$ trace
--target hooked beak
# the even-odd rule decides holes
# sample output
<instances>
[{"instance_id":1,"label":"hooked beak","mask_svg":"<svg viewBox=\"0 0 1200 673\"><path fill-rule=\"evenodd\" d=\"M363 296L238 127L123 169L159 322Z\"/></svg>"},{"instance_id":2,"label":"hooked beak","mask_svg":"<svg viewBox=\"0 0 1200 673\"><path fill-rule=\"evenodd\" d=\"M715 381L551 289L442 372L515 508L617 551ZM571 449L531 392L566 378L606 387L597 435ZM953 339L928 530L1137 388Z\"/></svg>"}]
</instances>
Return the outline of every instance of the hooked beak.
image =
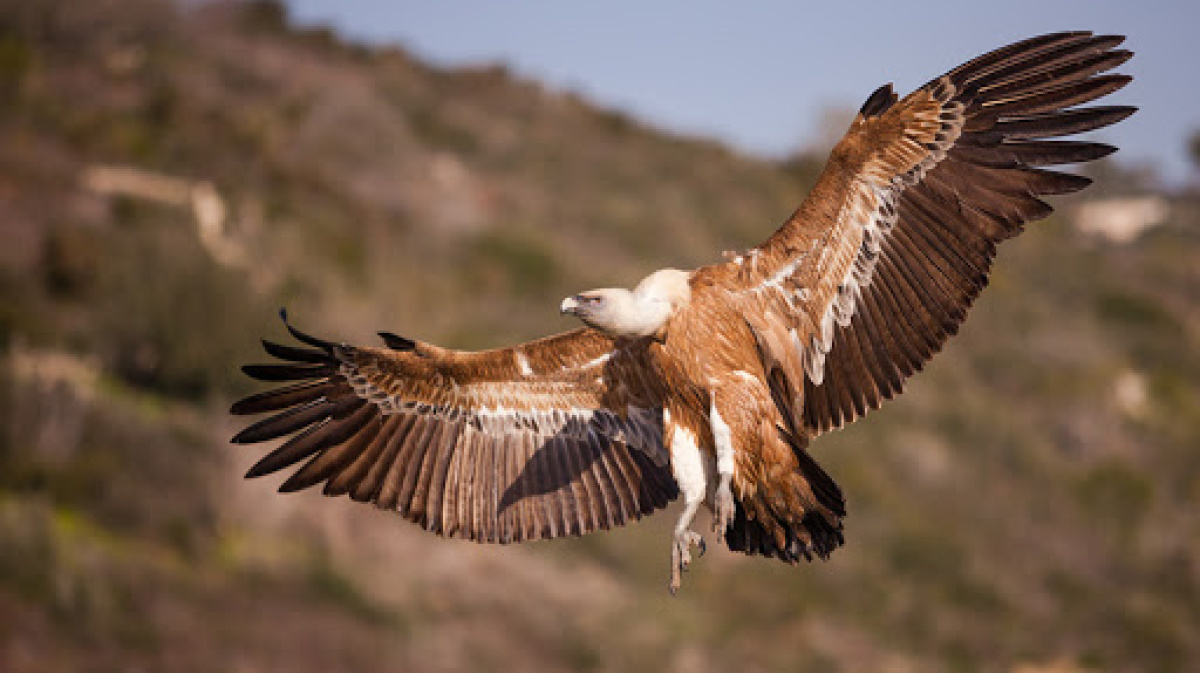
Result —
<instances>
[{"instance_id":1,"label":"hooked beak","mask_svg":"<svg viewBox=\"0 0 1200 673\"><path fill-rule=\"evenodd\" d=\"M567 315L576 315L579 304L575 297L568 297L563 300L560 306L560 314Z\"/></svg>"}]
</instances>

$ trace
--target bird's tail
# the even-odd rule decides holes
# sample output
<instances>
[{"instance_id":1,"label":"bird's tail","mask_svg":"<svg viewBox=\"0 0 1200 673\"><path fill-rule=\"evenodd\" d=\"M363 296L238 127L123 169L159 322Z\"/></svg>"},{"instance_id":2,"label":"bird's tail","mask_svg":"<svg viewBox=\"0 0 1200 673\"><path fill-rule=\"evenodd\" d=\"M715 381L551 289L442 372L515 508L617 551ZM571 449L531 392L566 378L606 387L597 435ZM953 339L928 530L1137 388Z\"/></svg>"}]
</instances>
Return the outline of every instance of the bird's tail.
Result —
<instances>
[{"instance_id":1,"label":"bird's tail","mask_svg":"<svg viewBox=\"0 0 1200 673\"><path fill-rule=\"evenodd\" d=\"M796 469L768 487L759 489L755 496L739 501L733 523L726 532L725 539L730 549L748 554L775 557L790 563L797 563L801 558L811 561L814 555L824 560L844 542L842 519L845 515L845 504L840 488L808 453L802 441L790 433L780 430L781 439L789 443L798 463Z\"/></svg>"}]
</instances>

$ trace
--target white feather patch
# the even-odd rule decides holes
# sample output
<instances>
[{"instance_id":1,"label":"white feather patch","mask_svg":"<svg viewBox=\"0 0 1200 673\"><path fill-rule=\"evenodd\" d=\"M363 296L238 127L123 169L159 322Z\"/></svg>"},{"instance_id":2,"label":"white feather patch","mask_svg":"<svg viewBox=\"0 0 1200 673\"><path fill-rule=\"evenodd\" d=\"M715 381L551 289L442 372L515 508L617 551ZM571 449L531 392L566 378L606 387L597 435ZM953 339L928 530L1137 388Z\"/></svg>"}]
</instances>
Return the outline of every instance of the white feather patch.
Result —
<instances>
[{"instance_id":1,"label":"white feather patch","mask_svg":"<svg viewBox=\"0 0 1200 673\"><path fill-rule=\"evenodd\" d=\"M571 391L568 384L561 382L544 382L538 385L543 389L536 399L548 406L538 406L536 402L510 406L503 403L473 407L451 404L436 405L414 400L406 400L378 389L349 362L341 364L341 372L358 396L375 404L384 415L405 414L422 414L452 420L461 419L478 431L490 434L502 434L514 431L528 431L545 438L563 436L586 440L597 432L613 441L620 441L643 452L658 465L665 466L668 461L662 435L662 418L658 409L628 406L624 417L610 410L575 406L562 406ZM490 393L493 399L520 399L520 391L506 384L476 384L477 389Z\"/></svg>"},{"instance_id":2,"label":"white feather patch","mask_svg":"<svg viewBox=\"0 0 1200 673\"><path fill-rule=\"evenodd\" d=\"M522 376L532 376L534 372L530 366L528 358L520 350L514 350L514 355L517 368Z\"/></svg>"},{"instance_id":3,"label":"white feather patch","mask_svg":"<svg viewBox=\"0 0 1200 673\"><path fill-rule=\"evenodd\" d=\"M703 499L708 489L708 479L705 460L701 453L695 433L675 424L671 439L670 451L672 472L686 503L698 502Z\"/></svg>"},{"instance_id":4,"label":"white feather patch","mask_svg":"<svg viewBox=\"0 0 1200 673\"><path fill-rule=\"evenodd\" d=\"M724 420L716 406L714 401L710 406L710 421L716 452L716 467L719 475L728 475L733 473L734 465L734 448L732 442L732 432L730 427Z\"/></svg>"},{"instance_id":5,"label":"white feather patch","mask_svg":"<svg viewBox=\"0 0 1200 673\"><path fill-rule=\"evenodd\" d=\"M751 382L759 382L759 378L747 371L738 369L732 373L746 381Z\"/></svg>"}]
</instances>

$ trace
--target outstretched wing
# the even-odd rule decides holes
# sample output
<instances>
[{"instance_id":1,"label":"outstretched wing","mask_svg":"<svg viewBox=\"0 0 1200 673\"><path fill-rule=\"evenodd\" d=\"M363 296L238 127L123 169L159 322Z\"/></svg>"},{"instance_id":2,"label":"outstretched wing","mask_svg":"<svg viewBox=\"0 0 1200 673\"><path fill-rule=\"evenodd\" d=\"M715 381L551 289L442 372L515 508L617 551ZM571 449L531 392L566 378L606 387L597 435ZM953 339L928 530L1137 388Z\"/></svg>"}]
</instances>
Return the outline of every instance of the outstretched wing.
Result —
<instances>
[{"instance_id":1,"label":"outstretched wing","mask_svg":"<svg viewBox=\"0 0 1200 673\"><path fill-rule=\"evenodd\" d=\"M662 444L662 415L653 388L639 379L642 353L635 345L621 345L593 330L581 329L506 349L477 352L455 351L383 333L388 348L355 347L314 338L287 326L304 347L263 342L267 352L285 363L246 366L243 371L259 380L289 382L286 386L248 397L232 405L232 414L275 413L235 435L234 443L255 443L293 435L251 468L247 477L256 477L304 463L279 488L286 493L323 483L325 495L341 495L396 511L427 529L448 536L503 543L580 534L625 523L666 505L677 493Z\"/></svg>"},{"instance_id":2,"label":"outstretched wing","mask_svg":"<svg viewBox=\"0 0 1200 673\"><path fill-rule=\"evenodd\" d=\"M919 369L957 329L974 299L985 285L997 242L1020 233L1023 223L1047 216L1052 210L1039 196L1075 192L1090 183L1087 178L1040 167L1096 160L1116 149L1093 142L1045 140L1105 127L1135 112L1131 107L1076 107L1123 87L1131 78L1106 72L1126 61L1132 53L1116 49L1124 38L1083 32L1055 34L1029 39L976 58L899 100L888 85L873 93L833 152L819 182L794 215L763 245L706 273L735 290L738 300L757 308L747 312L766 365L784 372L792 391L787 401L797 423L815 435L844 425L901 391L905 379Z\"/></svg>"}]
</instances>

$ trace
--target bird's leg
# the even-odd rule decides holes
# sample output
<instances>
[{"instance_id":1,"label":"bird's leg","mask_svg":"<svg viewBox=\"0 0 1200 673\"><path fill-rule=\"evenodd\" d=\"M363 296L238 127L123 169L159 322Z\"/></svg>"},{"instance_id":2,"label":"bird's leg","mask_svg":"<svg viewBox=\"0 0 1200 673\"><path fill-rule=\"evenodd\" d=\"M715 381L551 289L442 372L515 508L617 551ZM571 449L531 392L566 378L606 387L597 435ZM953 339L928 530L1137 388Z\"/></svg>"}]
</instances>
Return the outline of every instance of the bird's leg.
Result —
<instances>
[{"instance_id":1,"label":"bird's leg","mask_svg":"<svg viewBox=\"0 0 1200 673\"><path fill-rule=\"evenodd\" d=\"M675 527L672 544L671 571L669 587L672 595L680 588L682 571L687 571L692 559L690 549L692 545L698 545L701 556L705 550L704 542L700 535L689 528L708 490L708 481L704 459L701 454L695 434L681 427L673 427L669 434L672 471L684 502L684 509Z\"/></svg>"},{"instance_id":2,"label":"bird's leg","mask_svg":"<svg viewBox=\"0 0 1200 673\"><path fill-rule=\"evenodd\" d=\"M710 423L715 446L718 483L713 498L713 530L723 536L733 523L736 511L730 484L734 467L732 433L731 429L719 413L714 394L710 409Z\"/></svg>"}]
</instances>

